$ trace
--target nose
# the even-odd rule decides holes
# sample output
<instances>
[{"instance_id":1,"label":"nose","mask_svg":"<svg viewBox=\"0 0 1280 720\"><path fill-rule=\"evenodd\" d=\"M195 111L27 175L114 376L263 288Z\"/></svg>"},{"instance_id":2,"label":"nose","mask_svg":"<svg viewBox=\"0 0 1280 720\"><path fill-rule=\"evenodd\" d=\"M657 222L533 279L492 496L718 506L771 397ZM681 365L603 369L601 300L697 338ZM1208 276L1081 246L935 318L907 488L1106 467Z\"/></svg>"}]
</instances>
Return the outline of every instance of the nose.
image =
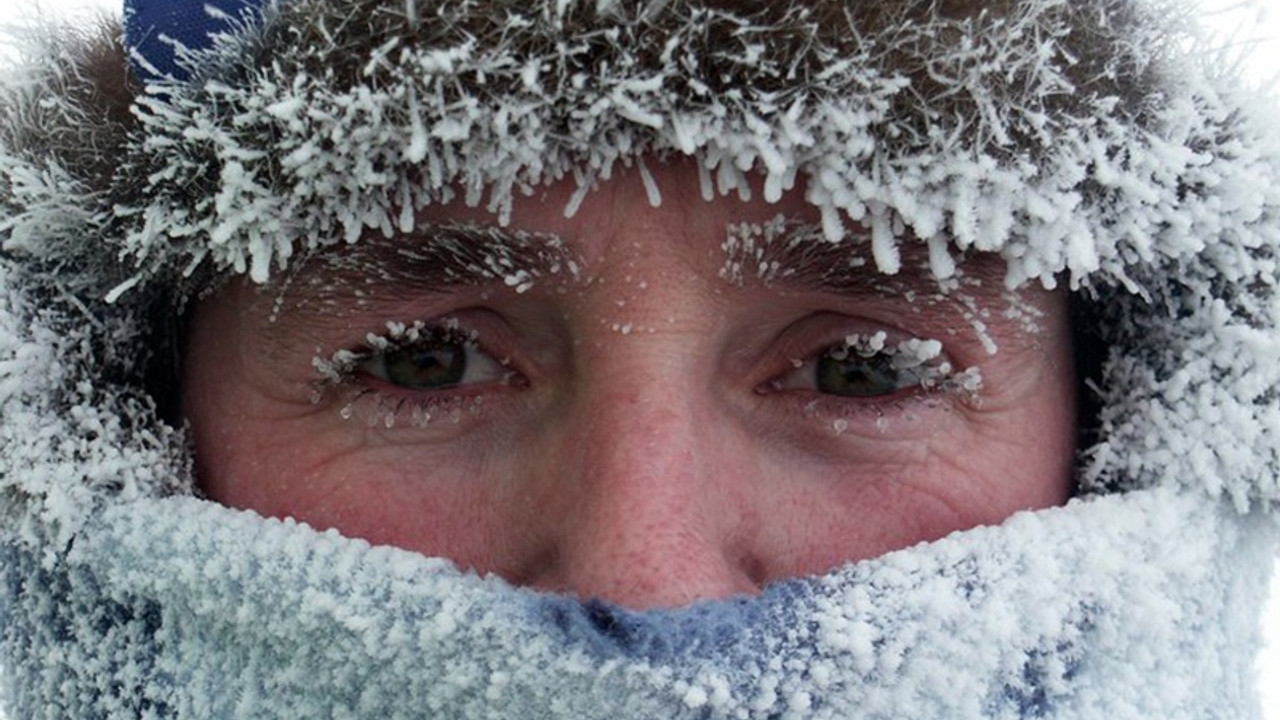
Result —
<instances>
[{"instance_id":1,"label":"nose","mask_svg":"<svg viewBox=\"0 0 1280 720\"><path fill-rule=\"evenodd\" d=\"M697 600L755 592L759 585L750 540L749 504L741 482L729 484L732 474L746 472L732 456L732 443L725 444L725 420L708 407L707 392L690 386L688 369L671 367L659 372L630 374L636 380L620 390L609 381L589 386L575 403L571 432L563 435L556 452L563 473L557 483L574 494L557 517L545 520L555 524L553 557L533 585L613 602L635 609L681 606Z\"/></svg>"}]
</instances>

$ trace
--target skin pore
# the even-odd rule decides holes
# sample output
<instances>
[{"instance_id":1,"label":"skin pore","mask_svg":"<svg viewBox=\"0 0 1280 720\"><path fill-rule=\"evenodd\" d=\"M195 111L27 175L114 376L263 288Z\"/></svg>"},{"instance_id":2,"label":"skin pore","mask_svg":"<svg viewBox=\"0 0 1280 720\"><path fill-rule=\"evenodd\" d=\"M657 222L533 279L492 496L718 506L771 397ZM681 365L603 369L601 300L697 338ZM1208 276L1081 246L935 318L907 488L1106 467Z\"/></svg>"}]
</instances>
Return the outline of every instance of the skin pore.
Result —
<instances>
[{"instance_id":1,"label":"skin pore","mask_svg":"<svg viewBox=\"0 0 1280 720\"><path fill-rule=\"evenodd\" d=\"M197 306L188 342L183 405L193 430L201 485L214 501L456 561L461 568L500 575L513 583L649 608L756 591L776 579L812 574L981 524L998 523L1016 511L1061 504L1070 493L1075 423L1066 295L1037 288L1005 289L1002 260L978 255L962 261L957 279L941 284L929 273L922 243L904 244L902 271L890 277L876 272L865 243L830 244L811 233L817 215L796 192L773 204L733 197L701 198L695 168L672 163L651 168L663 200L654 208L636 172L620 174L586 195L573 217L564 217L572 183L515 202L510 228L501 228L482 210L450 205L424 210L414 233L325 251L264 289L236 279Z\"/></svg>"}]
</instances>

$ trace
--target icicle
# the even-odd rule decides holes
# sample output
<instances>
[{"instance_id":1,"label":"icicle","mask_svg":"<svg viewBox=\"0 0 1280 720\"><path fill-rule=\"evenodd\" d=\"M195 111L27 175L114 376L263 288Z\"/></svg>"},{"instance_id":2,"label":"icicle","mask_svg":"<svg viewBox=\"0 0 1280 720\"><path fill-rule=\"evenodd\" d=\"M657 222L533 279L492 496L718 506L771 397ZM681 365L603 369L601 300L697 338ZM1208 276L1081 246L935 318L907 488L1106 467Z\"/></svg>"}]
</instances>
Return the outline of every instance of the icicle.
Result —
<instances>
[{"instance_id":1,"label":"icicle","mask_svg":"<svg viewBox=\"0 0 1280 720\"><path fill-rule=\"evenodd\" d=\"M711 174L711 170L706 161L700 161L697 163L699 184L701 196L704 201L709 202L715 200L715 190Z\"/></svg>"},{"instance_id":2,"label":"icicle","mask_svg":"<svg viewBox=\"0 0 1280 720\"><path fill-rule=\"evenodd\" d=\"M845 236L845 229L838 209L827 203L823 203L818 206L820 211L822 228L824 237L831 242L840 242Z\"/></svg>"},{"instance_id":3,"label":"icicle","mask_svg":"<svg viewBox=\"0 0 1280 720\"><path fill-rule=\"evenodd\" d=\"M409 89L410 141L404 152L404 159L414 164L420 163L425 159L429 145L429 135L422 121L422 114L415 89L411 85ZM415 0L406 0L411 3Z\"/></svg>"},{"instance_id":4,"label":"icicle","mask_svg":"<svg viewBox=\"0 0 1280 720\"><path fill-rule=\"evenodd\" d=\"M939 279L946 279L954 276L956 269L956 264L950 253L950 249L945 237L938 235L931 235L927 241L929 252L930 267L934 276Z\"/></svg>"},{"instance_id":5,"label":"icicle","mask_svg":"<svg viewBox=\"0 0 1280 720\"><path fill-rule=\"evenodd\" d=\"M656 181L649 170L643 158L644 157L637 158L637 166L647 197L649 205L654 208L659 208L662 203L661 193Z\"/></svg>"},{"instance_id":6,"label":"icicle","mask_svg":"<svg viewBox=\"0 0 1280 720\"><path fill-rule=\"evenodd\" d=\"M901 260L896 236L893 231L892 220L889 209L882 208L872 214L870 221L872 233L872 254L878 268L883 274L892 275L898 273L901 268Z\"/></svg>"},{"instance_id":7,"label":"icicle","mask_svg":"<svg viewBox=\"0 0 1280 720\"><path fill-rule=\"evenodd\" d=\"M576 183L576 187L574 192L566 204L563 212L564 218L573 218L588 194L591 190L594 184L593 180L582 171L575 167L573 172Z\"/></svg>"}]
</instances>

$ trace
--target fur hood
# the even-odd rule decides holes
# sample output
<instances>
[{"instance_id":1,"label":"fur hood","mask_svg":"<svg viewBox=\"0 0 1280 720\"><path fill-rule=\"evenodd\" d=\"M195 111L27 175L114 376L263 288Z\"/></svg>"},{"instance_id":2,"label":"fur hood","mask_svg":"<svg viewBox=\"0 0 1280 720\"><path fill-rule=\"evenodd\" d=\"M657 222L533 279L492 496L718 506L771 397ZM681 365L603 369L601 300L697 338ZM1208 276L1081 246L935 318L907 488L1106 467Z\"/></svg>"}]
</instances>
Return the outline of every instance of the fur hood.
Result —
<instances>
[{"instance_id":1,"label":"fur hood","mask_svg":"<svg viewBox=\"0 0 1280 720\"><path fill-rule=\"evenodd\" d=\"M285 716L281 700L312 715L499 717L1243 717L1256 710L1248 675L1280 506L1279 149L1270 114L1197 47L1184 3L1160 0L923 1L891 3L725 3L700 0L286 1L221 20L225 31L204 48L179 48L172 68L132 57L146 85L131 77L116 37L52 31L5 80L0 107L0 507L3 511L6 698L19 716ZM620 169L677 156L695 160L707 195L748 192L747 176L761 176L766 201L802 187L829 241L867 243L878 272L897 273L904 244L927 244L933 274L945 280L965 253L999 253L1008 285L1069 283L1078 298L1077 333L1105 351L1087 382L1092 399L1073 504L771 588L762 598L642 614L531 593L458 573L444 563L235 512L196 499L188 446L170 406L176 314L208 278L242 273L263 284L287 270L291 259L379 232L411 231L418 210L459 197L507 222L513 198L570 177L584 194Z\"/></svg>"}]
</instances>

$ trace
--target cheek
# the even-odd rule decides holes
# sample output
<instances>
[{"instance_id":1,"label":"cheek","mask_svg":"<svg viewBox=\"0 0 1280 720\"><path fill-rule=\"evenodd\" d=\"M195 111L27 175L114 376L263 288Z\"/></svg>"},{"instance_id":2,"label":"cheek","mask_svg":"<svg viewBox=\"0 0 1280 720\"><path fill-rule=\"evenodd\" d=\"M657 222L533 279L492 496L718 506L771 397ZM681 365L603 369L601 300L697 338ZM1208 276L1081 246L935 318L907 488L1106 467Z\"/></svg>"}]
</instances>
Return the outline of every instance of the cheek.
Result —
<instances>
[{"instance_id":1,"label":"cheek","mask_svg":"<svg viewBox=\"0 0 1280 720\"><path fill-rule=\"evenodd\" d=\"M237 509L249 509L270 517L291 517L320 529L336 528L350 536L432 554L447 554L462 563L483 566L494 561L484 539L494 537L494 486L475 480L493 473L476 453L440 451L382 441L376 429L342 418L333 403L312 404L307 382L295 383L297 390L287 390L288 383L261 373L263 349L251 343L257 335L242 324L244 293L233 290L201 305L193 317L187 343L182 404L193 438L197 475L201 489L210 499Z\"/></svg>"},{"instance_id":2,"label":"cheek","mask_svg":"<svg viewBox=\"0 0 1280 720\"><path fill-rule=\"evenodd\" d=\"M996 446L974 456L968 444L937 441L920 460L879 466L860 465L813 472L803 490L792 488L772 501L770 555L775 561L769 574L773 579L824 572L851 560L865 559L981 525L997 525L1014 513L1062 504L1068 499L1070 488L1070 452L1065 457L1044 457L1030 447L1026 453L1011 445Z\"/></svg>"},{"instance_id":3,"label":"cheek","mask_svg":"<svg viewBox=\"0 0 1280 720\"><path fill-rule=\"evenodd\" d=\"M485 570L509 563L497 555L497 549L513 544L503 537L522 532L502 508L511 504L504 484L490 481L499 472L472 454L434 452L414 447L371 447L367 441L353 439L350 424L340 419L313 418L311 422L282 422L245 417L228 428L223 415L203 424L192 422L200 452L197 463L203 489L211 499L231 507L253 510L269 517L292 517L320 530L337 529L347 536L451 558L461 566Z\"/></svg>"},{"instance_id":4,"label":"cheek","mask_svg":"<svg viewBox=\"0 0 1280 720\"><path fill-rule=\"evenodd\" d=\"M1065 504L1072 492L1076 450L1073 377L1070 366L1059 353L1015 400L955 414L942 430L906 442L866 448L821 464L792 465L788 477L802 479L774 492L767 504L774 508L769 542L776 563L769 574L775 578L824 572L851 560L863 559L977 526L999 524L1016 512ZM782 465L771 472L786 473Z\"/></svg>"}]
</instances>

